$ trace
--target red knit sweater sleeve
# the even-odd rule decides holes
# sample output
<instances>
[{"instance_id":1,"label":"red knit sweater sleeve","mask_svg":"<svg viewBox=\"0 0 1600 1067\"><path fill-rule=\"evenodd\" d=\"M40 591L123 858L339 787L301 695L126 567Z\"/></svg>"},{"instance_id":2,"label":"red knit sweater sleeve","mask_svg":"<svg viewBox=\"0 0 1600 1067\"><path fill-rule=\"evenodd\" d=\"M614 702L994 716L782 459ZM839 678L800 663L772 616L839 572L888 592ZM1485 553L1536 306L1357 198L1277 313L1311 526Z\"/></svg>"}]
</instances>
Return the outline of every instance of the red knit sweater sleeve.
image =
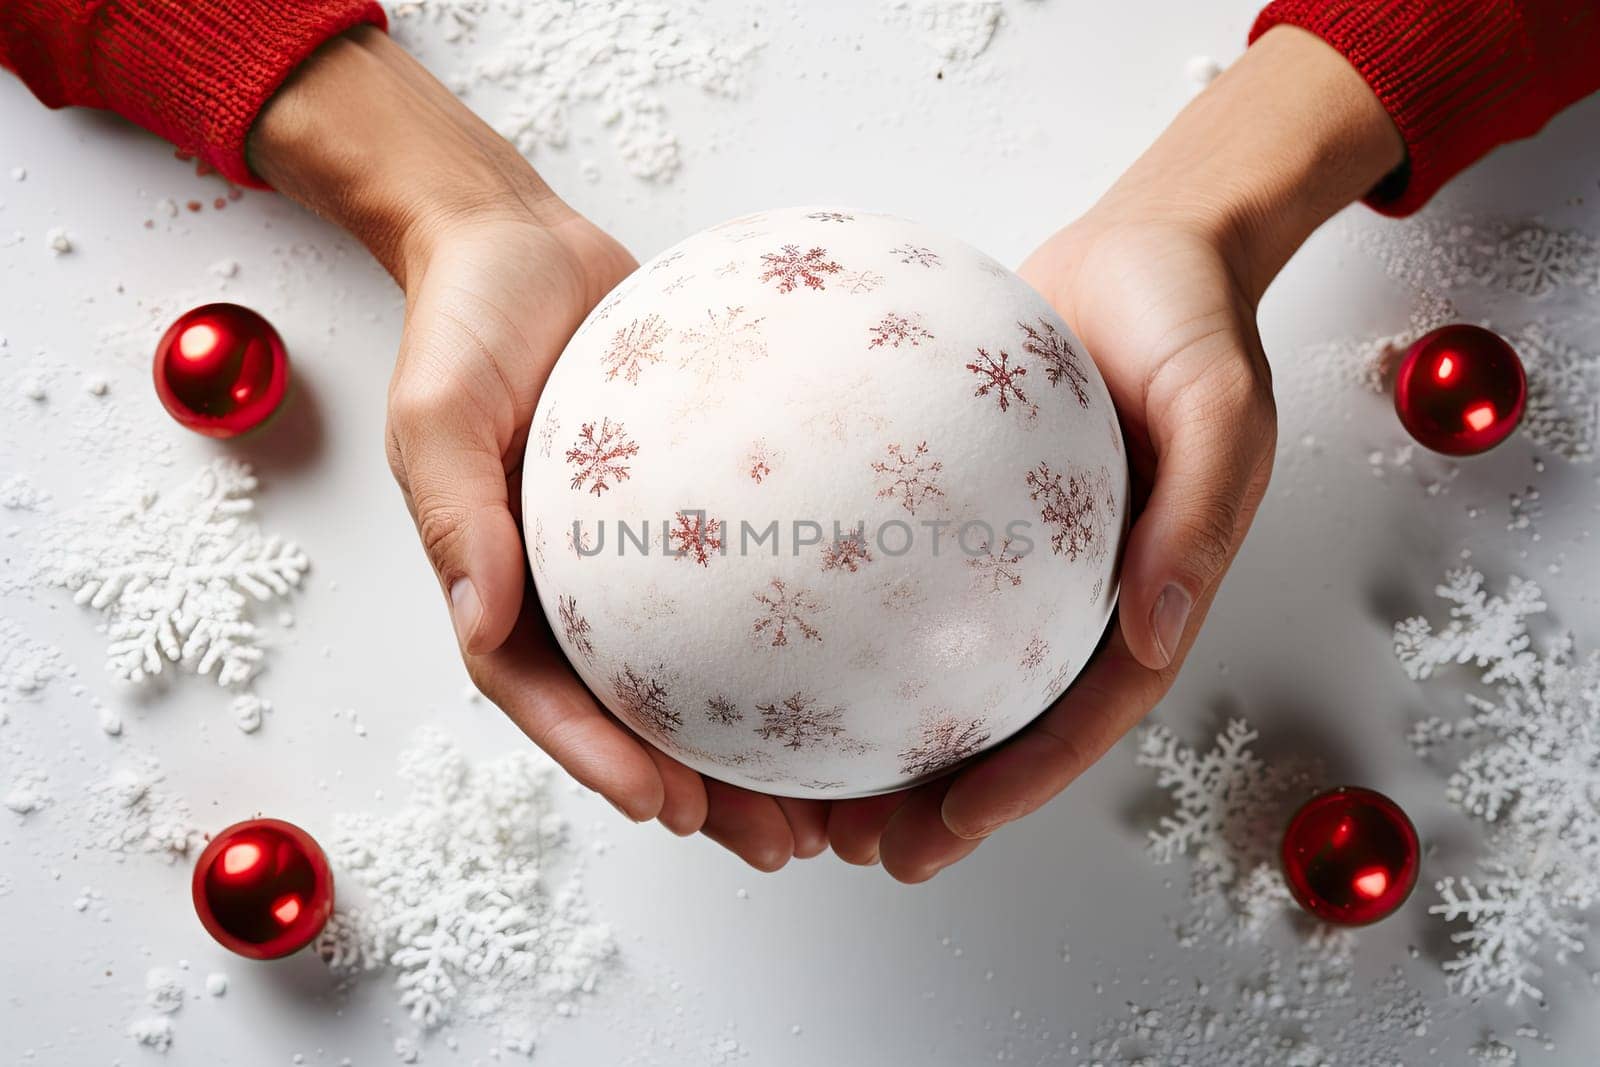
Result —
<instances>
[{"instance_id":1,"label":"red knit sweater sleeve","mask_svg":"<svg viewBox=\"0 0 1600 1067\"><path fill-rule=\"evenodd\" d=\"M0 0L0 64L16 72L42 102L51 107L78 105L112 110L207 161L231 181L262 187L244 159L245 138L259 110L294 68L327 39L361 23L386 26L383 9L372 0Z\"/></svg>"},{"instance_id":2,"label":"red knit sweater sleeve","mask_svg":"<svg viewBox=\"0 0 1600 1067\"><path fill-rule=\"evenodd\" d=\"M1406 215L1423 205L1444 183L1498 145L1534 134L1554 115L1577 100L1600 89L1600 4L1593 0L1274 0L1259 16L1250 34L1251 42L1277 24L1293 24L1318 35L1343 54L1363 76L1395 122L1408 151L1407 164L1368 197L1368 204L1387 215Z\"/></svg>"}]
</instances>

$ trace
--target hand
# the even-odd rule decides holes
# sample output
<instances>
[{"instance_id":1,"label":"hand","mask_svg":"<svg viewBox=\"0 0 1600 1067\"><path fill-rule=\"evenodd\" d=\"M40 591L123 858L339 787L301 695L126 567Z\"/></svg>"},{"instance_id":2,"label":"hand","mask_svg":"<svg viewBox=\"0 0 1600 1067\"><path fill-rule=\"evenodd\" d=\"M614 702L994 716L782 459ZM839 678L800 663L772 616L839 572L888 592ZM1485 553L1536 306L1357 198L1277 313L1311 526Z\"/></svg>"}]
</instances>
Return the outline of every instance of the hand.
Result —
<instances>
[{"instance_id":1,"label":"hand","mask_svg":"<svg viewBox=\"0 0 1600 1067\"><path fill-rule=\"evenodd\" d=\"M389 392L388 456L448 604L463 657L475 684L571 774L635 821L655 819L677 834L705 833L761 869L776 869L794 855L816 854L826 846L822 805L782 801L707 780L635 737L596 703L558 648L535 597L525 595L526 563L517 517L521 460L537 400L554 362L585 315L637 264L623 248L559 200L511 147L480 122L385 35L362 28L328 43L274 96L251 133L251 164L274 186L346 226L370 247L405 289L407 313L402 344Z\"/></svg>"},{"instance_id":2,"label":"hand","mask_svg":"<svg viewBox=\"0 0 1600 1067\"><path fill-rule=\"evenodd\" d=\"M1137 723L1169 689L1265 492L1277 440L1269 367L1255 325L1256 306L1267 285L1293 251L1326 216L1371 188L1401 161L1401 142L1383 109L1357 73L1321 41L1296 29L1266 33L1239 64L1196 101L1094 209L1043 244L1020 271L1058 310L1092 353L1108 385L1127 439L1136 515L1124 550L1117 624L1067 694L1013 739L952 775L906 792L833 805L828 832L835 851L850 862L880 862L898 880L922 881L974 850L991 832L1045 805Z\"/></svg>"}]
</instances>

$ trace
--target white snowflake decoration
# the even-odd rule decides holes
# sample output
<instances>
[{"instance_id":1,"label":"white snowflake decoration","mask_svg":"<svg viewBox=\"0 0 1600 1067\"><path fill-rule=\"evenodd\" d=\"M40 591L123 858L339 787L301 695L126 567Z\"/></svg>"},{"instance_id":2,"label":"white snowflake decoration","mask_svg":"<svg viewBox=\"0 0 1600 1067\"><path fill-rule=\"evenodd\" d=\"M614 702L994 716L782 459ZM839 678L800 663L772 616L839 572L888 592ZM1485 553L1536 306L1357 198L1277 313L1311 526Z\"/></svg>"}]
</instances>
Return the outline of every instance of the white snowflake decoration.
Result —
<instances>
[{"instance_id":1,"label":"white snowflake decoration","mask_svg":"<svg viewBox=\"0 0 1600 1067\"><path fill-rule=\"evenodd\" d=\"M448 735L425 729L401 759L401 775L411 783L412 795L403 806L383 814L340 815L328 844L342 885L358 885L366 898L352 908L344 901L319 939L317 949L330 966L347 974L387 967L394 971L400 1004L418 1026L431 1031L460 1016L536 1024L538 1015L571 1011L571 999L592 988L616 948L608 926L590 920L576 879L557 884L556 861L568 851L566 828L550 797L551 764L527 745L493 761L472 765Z\"/></svg>"},{"instance_id":2,"label":"white snowflake decoration","mask_svg":"<svg viewBox=\"0 0 1600 1067\"><path fill-rule=\"evenodd\" d=\"M249 617L249 602L283 598L299 585L310 563L295 543L261 533L248 519L257 482L248 465L217 459L179 489L163 494L147 491L68 521L52 540L41 569L45 581L73 591L75 602L103 613L108 637L108 668L119 677L136 682L161 672L168 663L199 675L213 674L222 686L244 683L259 670L264 654L257 627Z\"/></svg>"},{"instance_id":3,"label":"white snowflake decoration","mask_svg":"<svg viewBox=\"0 0 1600 1067\"><path fill-rule=\"evenodd\" d=\"M1191 860L1191 887L1197 909L1190 923L1197 930L1209 926L1218 909L1232 915L1237 927L1248 932L1263 923L1262 900L1287 901L1274 861L1280 827L1298 801L1310 793L1311 769L1291 762L1269 763L1250 748L1260 735L1246 723L1235 718L1217 736L1212 749L1203 753L1182 743L1170 729L1162 725L1149 726L1139 734L1137 764L1157 769L1156 785L1170 792L1177 810L1161 817L1149 834L1148 845L1152 857L1163 864L1185 855Z\"/></svg>"},{"instance_id":4,"label":"white snowflake decoration","mask_svg":"<svg viewBox=\"0 0 1600 1067\"><path fill-rule=\"evenodd\" d=\"M1582 950L1588 930L1581 913L1600 901L1600 654L1577 655L1569 636L1550 641L1542 653L1533 649L1526 620L1546 609L1538 586L1512 577L1504 596L1487 595L1482 574L1465 568L1451 572L1436 592L1451 605L1451 623L1436 633L1423 618L1406 619L1395 626L1395 650L1409 674L1418 679L1449 663L1473 663L1494 697L1466 696L1471 713L1460 721L1426 720L1413 729L1413 742L1423 755L1455 743L1470 749L1448 779L1447 798L1490 827L1486 850L1477 878L1446 877L1436 884L1442 901L1430 911L1468 926L1451 936L1461 949L1445 966L1455 989L1464 994L1504 993L1508 1001L1543 997L1535 982L1546 952L1559 963Z\"/></svg>"}]
</instances>

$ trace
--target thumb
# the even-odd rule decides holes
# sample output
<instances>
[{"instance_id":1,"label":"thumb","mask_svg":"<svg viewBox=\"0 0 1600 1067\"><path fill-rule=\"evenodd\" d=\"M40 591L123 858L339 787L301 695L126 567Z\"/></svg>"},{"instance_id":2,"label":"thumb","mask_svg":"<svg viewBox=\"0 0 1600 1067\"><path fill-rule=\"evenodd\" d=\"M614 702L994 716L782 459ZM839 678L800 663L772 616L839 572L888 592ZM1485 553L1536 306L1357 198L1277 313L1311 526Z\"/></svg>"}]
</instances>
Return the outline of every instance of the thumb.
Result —
<instances>
[{"instance_id":1,"label":"thumb","mask_svg":"<svg viewBox=\"0 0 1600 1067\"><path fill-rule=\"evenodd\" d=\"M1276 414L1269 385L1242 353L1178 388L1167 403L1151 410L1150 435L1156 458L1154 481L1147 504L1131 530L1123 565L1119 617L1125 643L1139 662L1158 671L1177 661L1187 634L1196 627L1244 537L1266 487L1276 446Z\"/></svg>"},{"instance_id":2,"label":"thumb","mask_svg":"<svg viewBox=\"0 0 1600 1067\"><path fill-rule=\"evenodd\" d=\"M482 427L449 406L430 402L411 402L398 395L390 405L388 448L391 466L403 491L426 552L448 600L454 628L464 654L482 654L498 648L509 635L521 610L526 568L521 536L509 506L507 475L498 445Z\"/></svg>"}]
</instances>

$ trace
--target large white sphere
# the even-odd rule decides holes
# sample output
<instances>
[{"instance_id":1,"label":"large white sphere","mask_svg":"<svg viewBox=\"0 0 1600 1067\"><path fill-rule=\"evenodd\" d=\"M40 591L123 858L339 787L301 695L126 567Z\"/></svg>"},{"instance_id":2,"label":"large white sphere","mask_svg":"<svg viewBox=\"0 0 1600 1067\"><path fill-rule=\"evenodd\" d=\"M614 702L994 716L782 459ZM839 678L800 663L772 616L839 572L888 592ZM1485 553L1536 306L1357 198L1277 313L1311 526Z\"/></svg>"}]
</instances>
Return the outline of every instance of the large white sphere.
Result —
<instances>
[{"instance_id":1,"label":"large white sphere","mask_svg":"<svg viewBox=\"0 0 1600 1067\"><path fill-rule=\"evenodd\" d=\"M798 208L744 216L689 238L640 268L591 314L556 365L535 414L523 473L525 530L539 599L563 648L588 687L626 725L685 764L723 781L781 795L835 798L885 792L932 776L1015 733L1061 695L1097 644L1114 605L1129 486L1119 425L1100 374L1060 317L1018 276L974 248L908 221L874 213Z\"/></svg>"}]
</instances>

